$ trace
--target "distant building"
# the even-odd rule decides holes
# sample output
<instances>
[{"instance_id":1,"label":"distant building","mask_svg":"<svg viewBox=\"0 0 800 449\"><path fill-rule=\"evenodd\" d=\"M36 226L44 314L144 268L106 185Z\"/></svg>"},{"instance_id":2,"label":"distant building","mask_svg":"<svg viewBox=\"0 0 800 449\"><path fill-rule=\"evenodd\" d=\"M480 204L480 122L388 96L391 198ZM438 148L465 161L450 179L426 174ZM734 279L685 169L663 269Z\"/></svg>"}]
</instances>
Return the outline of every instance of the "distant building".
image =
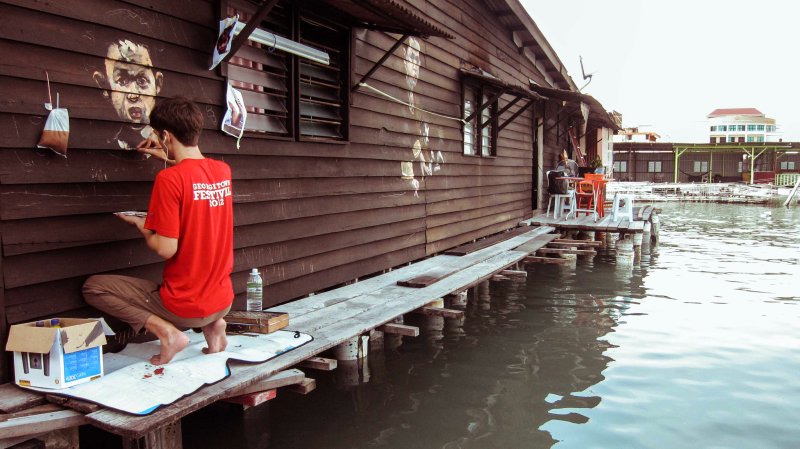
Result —
<instances>
[{"instance_id":1,"label":"distant building","mask_svg":"<svg viewBox=\"0 0 800 449\"><path fill-rule=\"evenodd\" d=\"M627 127L617 132L617 134L613 136L613 142L617 143L632 142L656 142L661 136L655 132L649 131L640 131L638 127Z\"/></svg>"},{"instance_id":2,"label":"distant building","mask_svg":"<svg viewBox=\"0 0 800 449\"><path fill-rule=\"evenodd\" d=\"M765 117L765 114L754 108L731 108L727 109L717 109L708 114L709 136L709 143L757 142L782 142L781 133L777 132L776 119Z\"/></svg>"}]
</instances>

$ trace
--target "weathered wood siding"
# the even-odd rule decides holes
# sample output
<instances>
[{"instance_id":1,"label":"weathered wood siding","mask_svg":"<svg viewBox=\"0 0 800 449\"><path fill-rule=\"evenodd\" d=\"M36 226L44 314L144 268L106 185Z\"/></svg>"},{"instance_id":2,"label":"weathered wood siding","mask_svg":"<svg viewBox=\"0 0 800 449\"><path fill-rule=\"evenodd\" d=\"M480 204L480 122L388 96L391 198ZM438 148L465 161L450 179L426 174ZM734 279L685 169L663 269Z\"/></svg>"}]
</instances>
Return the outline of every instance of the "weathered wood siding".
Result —
<instances>
[{"instance_id":1,"label":"weathered wood siding","mask_svg":"<svg viewBox=\"0 0 800 449\"><path fill-rule=\"evenodd\" d=\"M118 118L94 72L102 72L109 43L125 38L147 46L163 82L158 97L184 95L197 101L208 116L200 146L206 155L229 162L234 173L235 229L235 263L233 279L237 295L242 295L248 270L255 266L265 270L265 303L276 304L424 257L471 240L509 228L530 214L534 159L532 122L541 105L529 108L498 134L496 158L464 156L461 121L419 112L364 89L351 96L349 142L326 143L246 136L238 150L234 139L217 131L224 112L225 78L207 69L221 7L215 1L197 0L176 2L113 0L42 2L31 0L1 0L0 5L0 51L5 56L0 71L0 219L2 223L2 290L0 294L0 325L56 314L84 313L80 287L90 274L109 272L159 279L162 266L159 258L148 250L137 232L110 214L118 210L146 210L153 178L164 164L120 148L112 137L128 124ZM419 81L414 89L416 106L443 115L461 117L462 85L459 70L466 66L479 67L507 81L527 85L529 78L542 79L481 1L439 1L409 0L409 7L457 37L453 41L441 38L420 39L422 59ZM70 109L70 133L68 159L35 147L46 119L47 71L53 94L59 93L61 106ZM351 78L354 83L391 47L397 35L353 28ZM430 126L429 148L441 152L444 160L432 175L423 176L415 162L416 191L400 174L401 161L411 161L421 119ZM408 98L401 51L397 50L368 83L398 98ZM546 164L561 146L565 127L563 123L545 132ZM545 123L553 123L558 113L550 104ZM501 122L516 112L519 104L501 115ZM502 96L501 107L512 97Z\"/></svg>"}]
</instances>

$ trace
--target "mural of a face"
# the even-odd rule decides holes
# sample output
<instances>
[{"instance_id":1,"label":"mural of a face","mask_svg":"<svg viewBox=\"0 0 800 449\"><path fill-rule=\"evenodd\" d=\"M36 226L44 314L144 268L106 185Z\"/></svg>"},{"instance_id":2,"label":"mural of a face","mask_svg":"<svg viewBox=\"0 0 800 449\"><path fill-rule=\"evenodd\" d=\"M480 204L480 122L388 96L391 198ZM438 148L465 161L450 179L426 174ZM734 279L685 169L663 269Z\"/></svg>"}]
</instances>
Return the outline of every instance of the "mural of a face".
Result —
<instances>
[{"instance_id":1,"label":"mural of a face","mask_svg":"<svg viewBox=\"0 0 800 449\"><path fill-rule=\"evenodd\" d=\"M420 45L417 39L410 37L405 48L404 61L404 66L406 75L406 79L409 89L413 90L419 78L421 61L420 52Z\"/></svg>"},{"instance_id":2,"label":"mural of a face","mask_svg":"<svg viewBox=\"0 0 800 449\"><path fill-rule=\"evenodd\" d=\"M155 97L161 90L163 82L163 76L161 72L154 70L151 58L150 52L146 46L127 40L120 40L110 44L108 48L104 66L106 73L94 72L94 79L101 88L105 89L104 96L109 99L119 118L128 122L147 124L149 120L149 115L155 104Z\"/></svg>"}]
</instances>

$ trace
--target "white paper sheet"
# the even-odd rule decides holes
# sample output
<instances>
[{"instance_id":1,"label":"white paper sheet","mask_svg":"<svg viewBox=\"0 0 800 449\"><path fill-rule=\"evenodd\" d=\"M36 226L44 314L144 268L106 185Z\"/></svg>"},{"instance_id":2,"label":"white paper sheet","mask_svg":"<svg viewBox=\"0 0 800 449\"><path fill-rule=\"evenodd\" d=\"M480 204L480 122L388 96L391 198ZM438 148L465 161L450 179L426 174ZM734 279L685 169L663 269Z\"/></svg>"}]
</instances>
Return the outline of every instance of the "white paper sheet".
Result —
<instances>
[{"instance_id":1,"label":"white paper sheet","mask_svg":"<svg viewBox=\"0 0 800 449\"><path fill-rule=\"evenodd\" d=\"M202 333L187 331L191 341L187 348L175 356L167 365L155 366L149 363L150 357L160 351L158 341L139 344L132 343L119 353L104 355L105 375L100 379L62 390L34 389L38 391L69 396L97 403L107 407L138 415L147 415L160 406L168 404L196 391L204 385L214 383L231 375L226 362L230 359L251 362L264 362L313 340L311 335L289 331L278 331L268 334L229 335L227 351L208 355L201 353L206 344Z\"/></svg>"}]
</instances>

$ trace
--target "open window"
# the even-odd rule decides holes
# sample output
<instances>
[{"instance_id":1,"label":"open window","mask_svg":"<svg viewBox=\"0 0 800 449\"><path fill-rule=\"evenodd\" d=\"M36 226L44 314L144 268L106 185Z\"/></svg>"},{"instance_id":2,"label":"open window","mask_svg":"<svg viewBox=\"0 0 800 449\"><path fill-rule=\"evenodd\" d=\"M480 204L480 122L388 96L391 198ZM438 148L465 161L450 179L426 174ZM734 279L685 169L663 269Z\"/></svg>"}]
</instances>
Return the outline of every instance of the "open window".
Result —
<instances>
[{"instance_id":1,"label":"open window","mask_svg":"<svg viewBox=\"0 0 800 449\"><path fill-rule=\"evenodd\" d=\"M465 121L463 125L463 140L464 144L463 151L465 155L482 156L487 157L496 156L498 97L493 89L487 86L482 86L471 83L464 83L463 96L463 117Z\"/></svg>"},{"instance_id":2,"label":"open window","mask_svg":"<svg viewBox=\"0 0 800 449\"><path fill-rule=\"evenodd\" d=\"M351 31L349 27L322 17L297 5L279 1L260 22L257 28L279 37L326 52L330 62L326 64L249 39L227 62L223 70L231 84L241 91L248 110L248 117L245 129L250 134L301 140L344 141L348 139L348 124L349 72ZM230 16L238 14L240 21L248 23L258 11L259 5L245 0L227 0L226 14Z\"/></svg>"}]
</instances>

